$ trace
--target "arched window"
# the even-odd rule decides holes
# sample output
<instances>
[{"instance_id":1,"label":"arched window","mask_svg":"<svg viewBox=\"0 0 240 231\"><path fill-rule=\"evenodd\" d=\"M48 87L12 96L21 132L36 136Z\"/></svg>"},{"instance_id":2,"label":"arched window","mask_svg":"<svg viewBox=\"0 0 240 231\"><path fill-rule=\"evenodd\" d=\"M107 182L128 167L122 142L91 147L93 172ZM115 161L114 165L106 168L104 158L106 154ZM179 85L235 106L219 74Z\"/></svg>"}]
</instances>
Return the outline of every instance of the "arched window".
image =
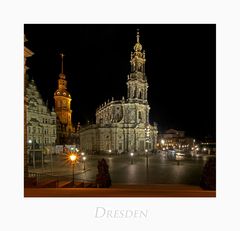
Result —
<instances>
[{"instance_id":1,"label":"arched window","mask_svg":"<svg viewBox=\"0 0 240 231\"><path fill-rule=\"evenodd\" d=\"M142 119L141 111L139 111L138 114L139 121L140 120Z\"/></svg>"},{"instance_id":2,"label":"arched window","mask_svg":"<svg viewBox=\"0 0 240 231\"><path fill-rule=\"evenodd\" d=\"M135 88L134 93L134 98L137 98L137 88Z\"/></svg>"}]
</instances>

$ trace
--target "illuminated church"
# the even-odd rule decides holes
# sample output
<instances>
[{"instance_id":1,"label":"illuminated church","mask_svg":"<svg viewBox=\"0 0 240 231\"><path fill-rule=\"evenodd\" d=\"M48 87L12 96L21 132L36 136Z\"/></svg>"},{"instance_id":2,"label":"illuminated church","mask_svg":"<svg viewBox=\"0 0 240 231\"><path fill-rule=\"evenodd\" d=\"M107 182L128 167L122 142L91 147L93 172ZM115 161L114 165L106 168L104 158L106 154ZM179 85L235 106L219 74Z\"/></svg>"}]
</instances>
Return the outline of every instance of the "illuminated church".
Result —
<instances>
[{"instance_id":1,"label":"illuminated church","mask_svg":"<svg viewBox=\"0 0 240 231\"><path fill-rule=\"evenodd\" d=\"M102 153L106 152L117 153L123 153L130 152L143 153L145 150L152 151L156 149L157 139L157 126L149 124L149 115L150 107L148 103L148 86L147 77L145 71L145 65L146 61L145 52L142 48L139 32L137 32L137 40L134 46L134 50L131 54L130 65L131 63L131 70L127 78L127 95L126 100L123 96L121 100L113 100L103 103L96 111L96 124L89 125L80 129L80 146L83 151L90 153Z\"/></svg>"},{"instance_id":2,"label":"illuminated church","mask_svg":"<svg viewBox=\"0 0 240 231\"><path fill-rule=\"evenodd\" d=\"M55 112L57 116L57 144L74 144L79 143L79 139L78 135L75 131L75 129L72 124L72 122L71 97L70 93L67 90L67 82L66 77L63 71L63 59L64 55L62 53L61 55L62 61L61 68L61 72L59 75L58 84L58 88L55 92L54 95L55 107Z\"/></svg>"}]
</instances>

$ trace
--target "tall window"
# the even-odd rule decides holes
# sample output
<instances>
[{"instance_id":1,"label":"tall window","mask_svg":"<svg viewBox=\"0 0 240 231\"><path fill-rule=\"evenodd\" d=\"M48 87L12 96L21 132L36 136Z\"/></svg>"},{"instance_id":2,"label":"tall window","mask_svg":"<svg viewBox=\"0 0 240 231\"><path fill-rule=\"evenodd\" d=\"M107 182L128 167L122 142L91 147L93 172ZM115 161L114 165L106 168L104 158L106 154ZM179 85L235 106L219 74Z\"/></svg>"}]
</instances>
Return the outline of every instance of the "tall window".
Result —
<instances>
[{"instance_id":1,"label":"tall window","mask_svg":"<svg viewBox=\"0 0 240 231\"><path fill-rule=\"evenodd\" d=\"M119 143L119 148L117 149L122 150L122 143Z\"/></svg>"},{"instance_id":2,"label":"tall window","mask_svg":"<svg viewBox=\"0 0 240 231\"><path fill-rule=\"evenodd\" d=\"M139 111L138 114L139 119L141 120L142 118L141 111Z\"/></svg>"},{"instance_id":3,"label":"tall window","mask_svg":"<svg viewBox=\"0 0 240 231\"><path fill-rule=\"evenodd\" d=\"M134 98L137 98L137 88L135 88L134 93Z\"/></svg>"}]
</instances>

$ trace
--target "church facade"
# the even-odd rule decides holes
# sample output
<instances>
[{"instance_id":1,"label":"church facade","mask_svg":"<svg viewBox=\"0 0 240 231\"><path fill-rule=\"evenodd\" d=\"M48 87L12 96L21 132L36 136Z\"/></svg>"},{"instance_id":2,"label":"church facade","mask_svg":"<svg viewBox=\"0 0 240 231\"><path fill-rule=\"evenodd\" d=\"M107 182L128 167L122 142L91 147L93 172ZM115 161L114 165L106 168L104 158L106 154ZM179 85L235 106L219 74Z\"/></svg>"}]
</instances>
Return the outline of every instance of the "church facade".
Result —
<instances>
[{"instance_id":1,"label":"church facade","mask_svg":"<svg viewBox=\"0 0 240 231\"><path fill-rule=\"evenodd\" d=\"M138 153L144 153L145 150L152 151L156 149L157 139L157 126L149 124L149 114L150 108L147 97L148 95L148 86L147 77L145 71L145 64L146 62L145 51L142 51L142 46L140 42L140 36L138 31L137 34L137 39L134 50L131 54L130 65L131 63L131 70L127 78L127 95L126 100L123 96L121 100L112 100L101 105L96 111L96 124L89 125L80 129L80 146L83 151L90 153L100 152L119 153L133 152Z\"/></svg>"}]
</instances>

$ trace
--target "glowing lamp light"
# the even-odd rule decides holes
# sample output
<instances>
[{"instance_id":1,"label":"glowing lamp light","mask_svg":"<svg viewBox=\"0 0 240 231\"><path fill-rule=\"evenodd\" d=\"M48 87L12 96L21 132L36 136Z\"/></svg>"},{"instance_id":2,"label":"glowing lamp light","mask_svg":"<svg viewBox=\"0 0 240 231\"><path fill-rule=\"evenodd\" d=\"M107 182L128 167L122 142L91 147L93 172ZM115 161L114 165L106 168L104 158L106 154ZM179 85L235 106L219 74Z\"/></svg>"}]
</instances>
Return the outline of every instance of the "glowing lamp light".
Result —
<instances>
[{"instance_id":1,"label":"glowing lamp light","mask_svg":"<svg viewBox=\"0 0 240 231\"><path fill-rule=\"evenodd\" d=\"M135 155L133 154L135 153L130 153L131 156Z\"/></svg>"},{"instance_id":2,"label":"glowing lamp light","mask_svg":"<svg viewBox=\"0 0 240 231\"><path fill-rule=\"evenodd\" d=\"M32 142L31 138L28 142L30 145Z\"/></svg>"},{"instance_id":3,"label":"glowing lamp light","mask_svg":"<svg viewBox=\"0 0 240 231\"><path fill-rule=\"evenodd\" d=\"M84 152L82 152L81 155L84 156Z\"/></svg>"},{"instance_id":4,"label":"glowing lamp light","mask_svg":"<svg viewBox=\"0 0 240 231\"><path fill-rule=\"evenodd\" d=\"M163 146L165 143L165 142L162 138L161 143Z\"/></svg>"},{"instance_id":5,"label":"glowing lamp light","mask_svg":"<svg viewBox=\"0 0 240 231\"><path fill-rule=\"evenodd\" d=\"M109 153L113 152L111 151L113 150L109 150Z\"/></svg>"},{"instance_id":6,"label":"glowing lamp light","mask_svg":"<svg viewBox=\"0 0 240 231\"><path fill-rule=\"evenodd\" d=\"M77 156L73 154L72 153L69 157L72 162L76 160Z\"/></svg>"},{"instance_id":7,"label":"glowing lamp light","mask_svg":"<svg viewBox=\"0 0 240 231\"><path fill-rule=\"evenodd\" d=\"M84 162L86 159L85 155L83 158Z\"/></svg>"}]
</instances>

